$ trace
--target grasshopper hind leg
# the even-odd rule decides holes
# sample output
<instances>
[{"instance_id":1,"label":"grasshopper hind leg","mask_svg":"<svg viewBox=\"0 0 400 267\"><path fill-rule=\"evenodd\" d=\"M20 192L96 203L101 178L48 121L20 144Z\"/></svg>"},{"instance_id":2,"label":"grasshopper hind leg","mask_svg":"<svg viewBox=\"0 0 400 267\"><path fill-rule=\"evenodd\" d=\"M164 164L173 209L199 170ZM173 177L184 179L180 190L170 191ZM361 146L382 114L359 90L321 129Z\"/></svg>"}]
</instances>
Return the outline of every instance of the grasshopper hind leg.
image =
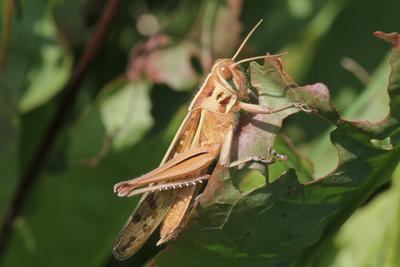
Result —
<instances>
[{"instance_id":1,"label":"grasshopper hind leg","mask_svg":"<svg viewBox=\"0 0 400 267\"><path fill-rule=\"evenodd\" d=\"M186 188L178 191L174 202L175 207L171 208L164 221L161 227L160 234L161 237L157 245L163 244L176 238L176 237L184 227L190 217L190 214L197 205L203 191L207 188L208 182L207 185L202 184L198 184L190 188ZM208 168L203 172L209 173L213 173L215 169L222 164L228 166L230 161L230 153L233 136L233 126L230 126L220 150L218 162L216 162L215 157L213 161L208 163ZM211 176L207 174L203 174L208 180ZM200 172L198 175L202 175Z\"/></svg>"},{"instance_id":2,"label":"grasshopper hind leg","mask_svg":"<svg viewBox=\"0 0 400 267\"><path fill-rule=\"evenodd\" d=\"M133 255L141 248L150 236L158 227L165 215L172 200L172 195L170 191L166 191L164 192L145 194L140 201L136 209L128 219L126 223L117 237L113 245L113 253L118 260L123 260Z\"/></svg>"}]
</instances>

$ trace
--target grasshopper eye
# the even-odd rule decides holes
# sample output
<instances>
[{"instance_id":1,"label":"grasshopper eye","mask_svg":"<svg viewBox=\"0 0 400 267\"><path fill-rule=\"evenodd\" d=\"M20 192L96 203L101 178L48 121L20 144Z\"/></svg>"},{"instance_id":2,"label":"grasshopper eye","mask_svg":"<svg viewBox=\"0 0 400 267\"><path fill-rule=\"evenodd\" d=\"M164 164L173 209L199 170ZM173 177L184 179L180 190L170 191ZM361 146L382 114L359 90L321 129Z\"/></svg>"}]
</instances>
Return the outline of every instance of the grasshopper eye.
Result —
<instances>
[{"instance_id":1,"label":"grasshopper eye","mask_svg":"<svg viewBox=\"0 0 400 267\"><path fill-rule=\"evenodd\" d=\"M228 67L225 66L221 66L220 68L220 72L223 79L227 80L231 80L233 77L233 75L231 71Z\"/></svg>"}]
</instances>

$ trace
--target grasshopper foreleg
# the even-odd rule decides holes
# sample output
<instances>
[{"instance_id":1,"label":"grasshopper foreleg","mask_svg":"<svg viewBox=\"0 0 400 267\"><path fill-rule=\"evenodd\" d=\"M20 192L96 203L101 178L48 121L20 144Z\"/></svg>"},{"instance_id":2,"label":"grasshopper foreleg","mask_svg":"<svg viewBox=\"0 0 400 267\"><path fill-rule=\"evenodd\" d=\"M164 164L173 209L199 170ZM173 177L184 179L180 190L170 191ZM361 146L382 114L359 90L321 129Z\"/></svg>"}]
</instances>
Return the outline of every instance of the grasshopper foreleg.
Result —
<instances>
[{"instance_id":1,"label":"grasshopper foreleg","mask_svg":"<svg viewBox=\"0 0 400 267\"><path fill-rule=\"evenodd\" d=\"M269 165L274 163L278 161L285 161L288 159L287 155L281 153L277 153L274 149L271 149L269 153L275 157L269 159L259 156L253 156L243 159L235 161L231 163L230 163L229 167L235 167L243 164L256 162L259 163Z\"/></svg>"},{"instance_id":2,"label":"grasshopper foreleg","mask_svg":"<svg viewBox=\"0 0 400 267\"><path fill-rule=\"evenodd\" d=\"M239 102L239 108L243 110L250 113L263 114L270 114L279 112L292 108L296 108L308 113L314 111L308 107L304 104L300 103L292 103L282 107L276 109L272 109L269 107L261 105L255 104L251 104L243 102Z\"/></svg>"},{"instance_id":3,"label":"grasshopper foreleg","mask_svg":"<svg viewBox=\"0 0 400 267\"><path fill-rule=\"evenodd\" d=\"M251 163L255 162L265 164L272 164L276 162L276 160L275 158L269 159L263 158L265 157L257 156L252 156L250 157L232 162L229 166L230 168L238 166L244 164L248 163L252 162Z\"/></svg>"}]
</instances>

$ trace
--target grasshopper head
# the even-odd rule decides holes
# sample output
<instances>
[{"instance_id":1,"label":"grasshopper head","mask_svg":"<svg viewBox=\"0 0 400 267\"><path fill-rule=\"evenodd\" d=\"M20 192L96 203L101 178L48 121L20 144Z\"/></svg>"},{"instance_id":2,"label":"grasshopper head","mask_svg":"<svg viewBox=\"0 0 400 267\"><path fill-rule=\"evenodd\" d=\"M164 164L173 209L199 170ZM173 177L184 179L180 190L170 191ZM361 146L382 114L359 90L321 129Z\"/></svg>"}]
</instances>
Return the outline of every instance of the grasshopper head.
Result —
<instances>
[{"instance_id":1,"label":"grasshopper head","mask_svg":"<svg viewBox=\"0 0 400 267\"><path fill-rule=\"evenodd\" d=\"M241 100L247 97L247 85L245 75L240 67L231 59L218 59L212 69L212 75L214 79L216 86L230 94L237 96L238 99Z\"/></svg>"}]
</instances>

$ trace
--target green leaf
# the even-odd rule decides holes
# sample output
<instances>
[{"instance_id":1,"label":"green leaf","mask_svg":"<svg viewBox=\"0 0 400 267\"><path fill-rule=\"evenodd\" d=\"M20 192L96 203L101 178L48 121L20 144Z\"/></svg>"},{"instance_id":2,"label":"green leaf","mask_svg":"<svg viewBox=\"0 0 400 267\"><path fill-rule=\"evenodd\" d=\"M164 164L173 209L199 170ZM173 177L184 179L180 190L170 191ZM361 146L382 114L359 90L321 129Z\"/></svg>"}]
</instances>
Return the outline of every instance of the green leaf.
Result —
<instances>
[{"instance_id":1,"label":"green leaf","mask_svg":"<svg viewBox=\"0 0 400 267\"><path fill-rule=\"evenodd\" d=\"M394 141L393 148L388 150L374 145L371 140L396 136L399 126L397 115L399 109L397 76L400 72L398 52L399 48L394 47L392 57L392 74L389 86L389 94L391 98L391 112L387 119L376 124L364 121L350 121L342 119L330 103L328 88L321 83L298 87L284 71L279 58L267 57L264 67L254 63L250 63L250 81L260 94L259 102L275 108L283 106L288 103L298 102L306 104L314 113L335 125L336 129L331 134L331 139L338 152L339 160L337 168L327 176L303 184L299 182L295 169L289 169L276 180L263 186L257 185L251 190L241 191L236 185L235 170L217 168L218 174L212 177L200 201L200 205L187 227L177 240L160 253L151 263L156 266L183 265L189 260L186 255L190 255L190 266L216 265L221 266L288 266L294 263L298 266L305 266L318 251L317 247L321 247L354 211L378 186L387 181L400 159L400 149ZM263 133L239 127L238 158L245 158L248 154L266 156L266 148L272 146L283 119L297 110L291 109L264 117L255 116L244 120L260 120L252 126L262 128ZM259 146L267 140L267 146ZM247 145L240 149L241 142ZM259 127L265 123L269 127ZM260 133L265 135L259 139Z\"/></svg>"},{"instance_id":2,"label":"green leaf","mask_svg":"<svg viewBox=\"0 0 400 267\"><path fill-rule=\"evenodd\" d=\"M58 39L56 27L53 20L50 16L45 16L42 21L38 22L35 28L35 31L37 36L46 40L44 44L40 46L39 56L37 65L28 71L27 76L27 83L28 85L19 103L19 109L23 112L29 111L46 102L58 93L66 83L70 75L72 66L72 56L61 43Z\"/></svg>"},{"instance_id":3,"label":"green leaf","mask_svg":"<svg viewBox=\"0 0 400 267\"><path fill-rule=\"evenodd\" d=\"M384 58L373 74L369 84L356 99L342 114L343 117L352 119L363 120L368 119L372 121L377 122L386 116L389 110L387 93L382 93L382 88L387 85L387 78L390 71L390 67L387 63L390 57L386 56ZM316 175L321 175L327 173L335 167L337 163L337 156L333 153L335 149L331 146L329 136L334 127L333 126L328 130L319 139L317 144L313 147L310 153L310 158L315 162L319 161L316 167L315 165Z\"/></svg>"},{"instance_id":4,"label":"green leaf","mask_svg":"<svg viewBox=\"0 0 400 267\"><path fill-rule=\"evenodd\" d=\"M41 105L49 100L61 90L69 77L73 61L71 53L60 39L60 35L54 21L52 13L53 9L52 1L38 0L40 1L23 1L20 6L24 11L22 16L13 18L10 35L10 42L7 48L6 61L5 69L0 72L1 86L7 89L18 102L18 107L21 112L27 112Z\"/></svg>"},{"instance_id":5,"label":"green leaf","mask_svg":"<svg viewBox=\"0 0 400 267\"><path fill-rule=\"evenodd\" d=\"M312 266L331 267L344 267L363 266L367 267L378 266L393 267L398 266L399 260L399 241L400 189L400 175L399 168L395 173L394 182L394 186L387 191L380 195L373 201L359 210L351 217L319 255Z\"/></svg>"},{"instance_id":6,"label":"green leaf","mask_svg":"<svg viewBox=\"0 0 400 267\"><path fill-rule=\"evenodd\" d=\"M107 135L112 138L112 144L115 149L119 149L133 145L144 136L144 134L153 126L153 121L150 113L151 105L149 97L150 83L143 81L130 82L128 81L115 81L102 90L108 96L100 101L99 106L101 117L105 127Z\"/></svg>"}]
</instances>

